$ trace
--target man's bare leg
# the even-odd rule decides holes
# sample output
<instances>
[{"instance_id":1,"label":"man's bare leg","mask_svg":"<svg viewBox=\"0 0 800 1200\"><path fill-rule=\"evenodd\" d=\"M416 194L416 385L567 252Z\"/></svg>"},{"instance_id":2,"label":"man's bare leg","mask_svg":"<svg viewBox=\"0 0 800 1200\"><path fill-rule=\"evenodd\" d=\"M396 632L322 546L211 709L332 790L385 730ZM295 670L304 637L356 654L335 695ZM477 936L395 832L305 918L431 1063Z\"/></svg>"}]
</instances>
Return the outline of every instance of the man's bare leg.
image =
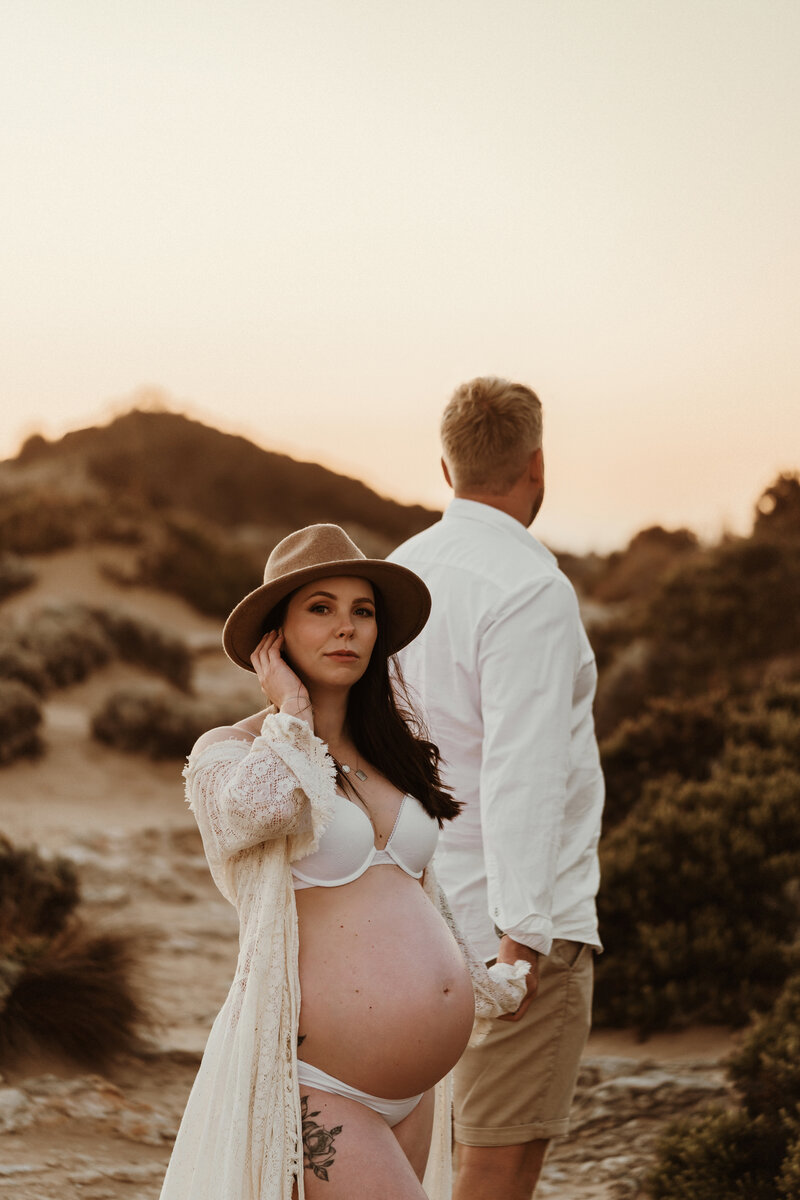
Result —
<instances>
[{"instance_id":1,"label":"man's bare leg","mask_svg":"<svg viewBox=\"0 0 800 1200\"><path fill-rule=\"evenodd\" d=\"M453 1200L530 1200L536 1186L549 1142L545 1140L536 1140L519 1145L494 1147L465 1146L457 1142L457 1169L453 1192Z\"/></svg>"}]
</instances>

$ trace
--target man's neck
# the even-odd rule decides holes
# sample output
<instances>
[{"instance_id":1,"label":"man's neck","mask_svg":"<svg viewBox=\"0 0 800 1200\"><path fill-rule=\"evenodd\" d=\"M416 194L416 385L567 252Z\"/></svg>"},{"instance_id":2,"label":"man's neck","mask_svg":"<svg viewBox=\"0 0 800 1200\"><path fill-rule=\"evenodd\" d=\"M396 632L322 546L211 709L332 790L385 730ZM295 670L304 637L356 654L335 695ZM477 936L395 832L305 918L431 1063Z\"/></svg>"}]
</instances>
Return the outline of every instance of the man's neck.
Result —
<instances>
[{"instance_id":1,"label":"man's neck","mask_svg":"<svg viewBox=\"0 0 800 1200\"><path fill-rule=\"evenodd\" d=\"M502 495L481 492L467 491L456 491L454 495L456 499L461 499L483 504L494 508L507 514L527 528L530 521L530 499L519 497L513 492Z\"/></svg>"}]
</instances>

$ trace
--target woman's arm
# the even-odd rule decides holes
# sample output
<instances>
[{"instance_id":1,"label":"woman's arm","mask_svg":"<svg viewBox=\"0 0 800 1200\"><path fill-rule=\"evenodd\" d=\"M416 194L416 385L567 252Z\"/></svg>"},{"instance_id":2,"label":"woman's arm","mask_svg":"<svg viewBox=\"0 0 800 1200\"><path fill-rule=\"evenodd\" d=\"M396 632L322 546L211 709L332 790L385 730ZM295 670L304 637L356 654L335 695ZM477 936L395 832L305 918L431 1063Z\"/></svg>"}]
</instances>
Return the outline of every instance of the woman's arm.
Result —
<instances>
[{"instance_id":1,"label":"woman's arm","mask_svg":"<svg viewBox=\"0 0 800 1200\"><path fill-rule=\"evenodd\" d=\"M324 746L302 719L272 710L265 715L259 735L251 742L240 728L224 728L211 731L200 739L191 753L185 773L187 799L196 816L207 850L220 860L268 840L310 832L318 814L310 812L312 806L325 812L329 792L332 805L334 768Z\"/></svg>"}]
</instances>

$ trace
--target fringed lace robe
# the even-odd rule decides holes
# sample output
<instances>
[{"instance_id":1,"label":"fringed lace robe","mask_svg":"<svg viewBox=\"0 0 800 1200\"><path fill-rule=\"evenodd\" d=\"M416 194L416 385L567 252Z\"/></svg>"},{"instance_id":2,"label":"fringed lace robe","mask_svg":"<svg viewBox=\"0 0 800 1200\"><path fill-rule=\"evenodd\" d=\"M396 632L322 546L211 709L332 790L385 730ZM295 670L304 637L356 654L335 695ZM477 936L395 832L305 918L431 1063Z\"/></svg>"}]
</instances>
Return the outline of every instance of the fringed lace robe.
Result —
<instances>
[{"instance_id":1,"label":"fringed lace robe","mask_svg":"<svg viewBox=\"0 0 800 1200\"><path fill-rule=\"evenodd\" d=\"M231 989L213 1025L185 1111L159 1200L290 1200L297 1179L299 1200L304 1198L300 1103L296 1055L300 1005L297 916L289 864L313 852L335 809L335 768L326 747L302 720L270 710L255 741L232 739L211 743L190 758L185 771L187 799L197 819L211 873L220 893L237 909L240 923L240 953ZM455 934L472 976L477 1007L472 1041L484 1036L492 1017L517 1008L525 991L524 966L486 968L459 935L430 866L425 873L423 888ZM449 1076L437 1085L433 1137L423 1186L430 1200L449 1200L451 1193L450 1115L452 1088Z\"/></svg>"}]
</instances>

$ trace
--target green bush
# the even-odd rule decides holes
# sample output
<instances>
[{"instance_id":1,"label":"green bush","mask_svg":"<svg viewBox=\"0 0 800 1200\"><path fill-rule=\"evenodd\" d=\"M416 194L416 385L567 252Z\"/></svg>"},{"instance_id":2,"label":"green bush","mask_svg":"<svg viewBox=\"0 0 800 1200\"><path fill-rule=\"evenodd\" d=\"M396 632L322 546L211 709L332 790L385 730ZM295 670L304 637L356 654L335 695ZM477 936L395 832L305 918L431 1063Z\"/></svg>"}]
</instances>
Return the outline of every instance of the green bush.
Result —
<instances>
[{"instance_id":1,"label":"green bush","mask_svg":"<svg viewBox=\"0 0 800 1200\"><path fill-rule=\"evenodd\" d=\"M606 784L605 829L614 826L632 810L647 783L673 773L685 780L703 780L710 776L712 764L724 748L726 736L726 696L719 694L690 700L666 698L652 700L639 716L623 721L612 735L601 742L601 757Z\"/></svg>"},{"instance_id":2,"label":"green bush","mask_svg":"<svg viewBox=\"0 0 800 1200\"><path fill-rule=\"evenodd\" d=\"M701 560L688 562L667 578L648 606L642 623L652 640L649 672L652 694L674 693L695 694L742 672L746 667L764 663L775 656L796 654L800 639L800 543L744 539L722 543Z\"/></svg>"},{"instance_id":3,"label":"green bush","mask_svg":"<svg viewBox=\"0 0 800 1200\"><path fill-rule=\"evenodd\" d=\"M681 782L673 776L649 785L633 811L601 843L602 888L597 902L606 953L598 960L594 1017L598 1023L636 1027L643 1033L697 1021L739 1024L771 1003L790 970L798 921L797 901L790 883L800 877L800 773L783 769L773 774L745 776L716 771L710 780Z\"/></svg>"},{"instance_id":4,"label":"green bush","mask_svg":"<svg viewBox=\"0 0 800 1200\"><path fill-rule=\"evenodd\" d=\"M605 829L611 829L634 808L647 784L671 774L688 781L709 779L716 765L728 774L767 775L784 768L800 771L800 683L776 683L747 697L731 696L721 692L697 697L658 697L647 702L639 716L622 721L612 735L602 740L600 748L606 785Z\"/></svg>"},{"instance_id":5,"label":"green bush","mask_svg":"<svg viewBox=\"0 0 800 1200\"><path fill-rule=\"evenodd\" d=\"M763 1114L775 1120L783 1110L792 1117L800 1108L800 972L789 978L775 1004L769 1012L757 1020L740 1047L732 1056L729 1063L729 1073L749 1115Z\"/></svg>"},{"instance_id":6,"label":"green bush","mask_svg":"<svg viewBox=\"0 0 800 1200\"><path fill-rule=\"evenodd\" d=\"M216 703L187 697L161 689L139 687L120 690L110 694L92 720L92 733L99 740L120 750L144 754L154 759L179 759L186 756L199 736L209 728L230 724L247 714L248 708L234 701Z\"/></svg>"},{"instance_id":7,"label":"green bush","mask_svg":"<svg viewBox=\"0 0 800 1200\"><path fill-rule=\"evenodd\" d=\"M800 1200L800 980L800 973L789 979L771 1011L756 1022L729 1061L728 1071L743 1105L734 1110L710 1111L700 1117L675 1123L666 1133L658 1149L658 1163L648 1183L654 1200L726 1200L740 1197L745 1200Z\"/></svg>"},{"instance_id":8,"label":"green bush","mask_svg":"<svg viewBox=\"0 0 800 1200\"><path fill-rule=\"evenodd\" d=\"M800 1136L789 1145L783 1161L780 1175L778 1179L778 1189L777 1193L779 1200L800 1200Z\"/></svg>"},{"instance_id":9,"label":"green bush","mask_svg":"<svg viewBox=\"0 0 800 1200\"><path fill-rule=\"evenodd\" d=\"M35 692L20 681L13 679L0 679L0 764L6 764L19 757L37 755L42 749L39 727L42 719L39 698Z\"/></svg>"},{"instance_id":10,"label":"green bush","mask_svg":"<svg viewBox=\"0 0 800 1200\"><path fill-rule=\"evenodd\" d=\"M673 1126L663 1139L658 1149L658 1164L648 1181L652 1200L778 1200L776 1180L787 1149L786 1135L761 1116L754 1119L741 1110L708 1113L699 1117L685 1119Z\"/></svg>"}]
</instances>

